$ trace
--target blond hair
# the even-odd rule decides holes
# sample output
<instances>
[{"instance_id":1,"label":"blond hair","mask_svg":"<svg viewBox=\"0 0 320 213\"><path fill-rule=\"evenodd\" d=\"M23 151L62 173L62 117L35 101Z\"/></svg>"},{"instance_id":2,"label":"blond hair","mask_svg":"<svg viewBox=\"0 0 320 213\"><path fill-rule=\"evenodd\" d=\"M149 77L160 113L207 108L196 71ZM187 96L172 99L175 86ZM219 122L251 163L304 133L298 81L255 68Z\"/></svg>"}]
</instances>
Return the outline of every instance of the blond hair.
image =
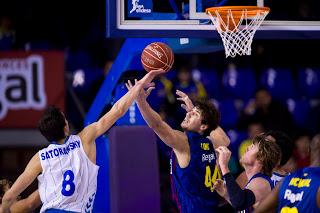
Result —
<instances>
[{"instance_id":1,"label":"blond hair","mask_svg":"<svg viewBox=\"0 0 320 213\"><path fill-rule=\"evenodd\" d=\"M262 167L262 171L261 172L269 176L271 176L273 169L278 165L279 165L281 158L281 151L279 146L275 143L267 139L266 136L262 135L257 135L253 140L253 144L254 144L258 145L258 149L257 158L261 163Z\"/></svg>"}]
</instances>

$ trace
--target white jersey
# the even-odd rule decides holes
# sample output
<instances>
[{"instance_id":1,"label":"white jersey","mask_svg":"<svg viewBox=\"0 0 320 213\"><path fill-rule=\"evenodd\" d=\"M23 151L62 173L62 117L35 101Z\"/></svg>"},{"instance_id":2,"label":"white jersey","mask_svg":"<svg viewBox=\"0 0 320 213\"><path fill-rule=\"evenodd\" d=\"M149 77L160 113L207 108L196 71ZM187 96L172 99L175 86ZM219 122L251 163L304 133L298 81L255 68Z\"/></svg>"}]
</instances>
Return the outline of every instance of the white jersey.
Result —
<instances>
[{"instance_id":1,"label":"white jersey","mask_svg":"<svg viewBox=\"0 0 320 213\"><path fill-rule=\"evenodd\" d=\"M80 137L76 135L70 135L64 144L51 144L46 148L39 151L39 156L43 172L38 176L39 190L40 197L43 204L40 212L43 212L48 209L59 209L76 212L92 212L93 203L97 187L97 176L99 167L89 160L89 159L84 151Z\"/></svg>"},{"instance_id":2,"label":"white jersey","mask_svg":"<svg viewBox=\"0 0 320 213\"><path fill-rule=\"evenodd\" d=\"M274 172L273 171L271 178L271 179L274 184L275 187L279 181L280 182L283 178L287 176L288 175L282 175L278 173Z\"/></svg>"}]
</instances>

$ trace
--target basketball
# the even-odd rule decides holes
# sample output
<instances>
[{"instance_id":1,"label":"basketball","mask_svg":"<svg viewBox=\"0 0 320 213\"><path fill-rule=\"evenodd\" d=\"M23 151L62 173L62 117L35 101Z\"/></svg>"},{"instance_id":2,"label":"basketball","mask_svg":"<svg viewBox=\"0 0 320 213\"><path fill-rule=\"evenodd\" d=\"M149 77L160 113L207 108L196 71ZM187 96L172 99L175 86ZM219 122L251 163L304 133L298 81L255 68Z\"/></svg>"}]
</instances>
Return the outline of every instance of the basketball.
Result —
<instances>
[{"instance_id":1,"label":"basketball","mask_svg":"<svg viewBox=\"0 0 320 213\"><path fill-rule=\"evenodd\" d=\"M166 71L166 72L170 70L173 64L174 60L174 55L172 50L169 46L164 43L160 42L154 42L145 47L141 55L141 62L145 70L148 72L152 70L162 69Z\"/></svg>"}]
</instances>

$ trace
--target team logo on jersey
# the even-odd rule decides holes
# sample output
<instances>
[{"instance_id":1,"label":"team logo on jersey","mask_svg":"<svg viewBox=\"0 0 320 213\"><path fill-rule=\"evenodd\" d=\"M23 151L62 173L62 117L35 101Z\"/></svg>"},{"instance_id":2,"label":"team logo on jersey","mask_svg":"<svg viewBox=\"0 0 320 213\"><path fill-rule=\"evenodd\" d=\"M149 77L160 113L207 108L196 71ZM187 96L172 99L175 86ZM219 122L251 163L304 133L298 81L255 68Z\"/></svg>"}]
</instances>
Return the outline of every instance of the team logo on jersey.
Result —
<instances>
[{"instance_id":1,"label":"team logo on jersey","mask_svg":"<svg viewBox=\"0 0 320 213\"><path fill-rule=\"evenodd\" d=\"M152 13L152 0L128 0L128 16L131 17L143 17L150 16Z\"/></svg>"},{"instance_id":2,"label":"team logo on jersey","mask_svg":"<svg viewBox=\"0 0 320 213\"><path fill-rule=\"evenodd\" d=\"M86 213L90 213L93 206L94 196L95 198L95 193L93 193L91 197L90 195L88 202L86 203L86 207L85 211Z\"/></svg>"},{"instance_id":3,"label":"team logo on jersey","mask_svg":"<svg viewBox=\"0 0 320 213\"><path fill-rule=\"evenodd\" d=\"M210 150L210 146L209 143L201 143L200 145L201 149L205 150L206 151Z\"/></svg>"},{"instance_id":4,"label":"team logo on jersey","mask_svg":"<svg viewBox=\"0 0 320 213\"><path fill-rule=\"evenodd\" d=\"M47 101L44 86L44 60L42 56L38 55L32 55L26 58L4 59L0 59L0 83L1 87L0 92L0 119L5 117L9 109L44 109Z\"/></svg>"}]
</instances>

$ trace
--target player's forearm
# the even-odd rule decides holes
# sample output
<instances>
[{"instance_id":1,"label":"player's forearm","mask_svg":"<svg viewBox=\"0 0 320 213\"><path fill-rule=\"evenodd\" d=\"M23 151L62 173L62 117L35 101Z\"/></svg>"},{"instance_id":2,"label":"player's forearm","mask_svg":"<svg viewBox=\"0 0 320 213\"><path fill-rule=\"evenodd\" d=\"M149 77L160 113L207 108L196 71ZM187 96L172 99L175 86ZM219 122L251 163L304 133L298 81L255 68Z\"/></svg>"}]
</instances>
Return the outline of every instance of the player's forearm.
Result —
<instances>
[{"instance_id":1,"label":"player's forearm","mask_svg":"<svg viewBox=\"0 0 320 213\"><path fill-rule=\"evenodd\" d=\"M162 121L162 119L159 114L154 111L150 106L146 100L138 100L137 103L139 109L144 119L150 128L155 129L157 128Z\"/></svg>"},{"instance_id":2,"label":"player's forearm","mask_svg":"<svg viewBox=\"0 0 320 213\"><path fill-rule=\"evenodd\" d=\"M236 182L233 177L231 173L228 173L223 175L224 180L225 180L228 193L230 202L232 206L235 210L240 211L249 207L253 205L254 204L256 199L254 194L251 190L247 189L242 190L238 184Z\"/></svg>"},{"instance_id":3,"label":"player's forearm","mask_svg":"<svg viewBox=\"0 0 320 213\"><path fill-rule=\"evenodd\" d=\"M14 196L14 194L12 194L10 190L8 191L7 191L4 195L2 199L2 206L1 206L4 213L10 213L10 207L14 202L15 201L17 196Z\"/></svg>"},{"instance_id":4,"label":"player's forearm","mask_svg":"<svg viewBox=\"0 0 320 213\"><path fill-rule=\"evenodd\" d=\"M118 111L118 116L121 117L125 114L134 101L137 97L139 93L142 88L142 85L139 83L138 83L130 90L121 98L115 103L113 107L116 108L117 113Z\"/></svg>"},{"instance_id":5,"label":"player's forearm","mask_svg":"<svg viewBox=\"0 0 320 213\"><path fill-rule=\"evenodd\" d=\"M13 204L10 208L11 212L18 213L30 212L34 210L41 205L41 201L40 196L38 190L37 190L34 192L26 198L18 201Z\"/></svg>"}]
</instances>

